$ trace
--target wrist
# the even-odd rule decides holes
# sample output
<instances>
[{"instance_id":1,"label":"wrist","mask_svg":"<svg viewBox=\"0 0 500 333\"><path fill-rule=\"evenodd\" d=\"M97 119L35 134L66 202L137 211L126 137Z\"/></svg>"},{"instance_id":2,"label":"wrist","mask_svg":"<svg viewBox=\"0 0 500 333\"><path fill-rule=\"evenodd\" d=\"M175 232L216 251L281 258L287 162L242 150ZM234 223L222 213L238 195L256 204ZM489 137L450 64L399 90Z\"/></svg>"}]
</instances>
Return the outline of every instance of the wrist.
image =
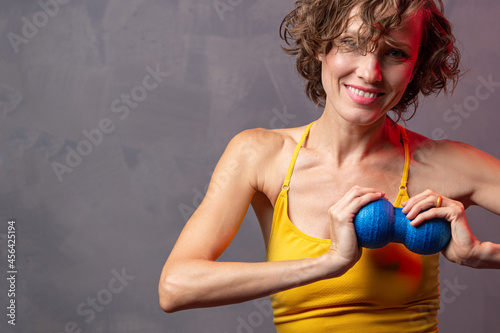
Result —
<instances>
[{"instance_id":1,"label":"wrist","mask_svg":"<svg viewBox=\"0 0 500 333\"><path fill-rule=\"evenodd\" d=\"M324 274L325 278L333 278L341 276L347 272L356 262L356 261L349 260L342 258L337 255L328 252L318 258L318 264L320 268Z\"/></svg>"},{"instance_id":2,"label":"wrist","mask_svg":"<svg viewBox=\"0 0 500 333\"><path fill-rule=\"evenodd\" d=\"M481 242L474 252L473 259L470 263L469 266L476 268L482 268L486 269L490 268L495 268L500 269L500 245L490 242Z\"/></svg>"}]
</instances>

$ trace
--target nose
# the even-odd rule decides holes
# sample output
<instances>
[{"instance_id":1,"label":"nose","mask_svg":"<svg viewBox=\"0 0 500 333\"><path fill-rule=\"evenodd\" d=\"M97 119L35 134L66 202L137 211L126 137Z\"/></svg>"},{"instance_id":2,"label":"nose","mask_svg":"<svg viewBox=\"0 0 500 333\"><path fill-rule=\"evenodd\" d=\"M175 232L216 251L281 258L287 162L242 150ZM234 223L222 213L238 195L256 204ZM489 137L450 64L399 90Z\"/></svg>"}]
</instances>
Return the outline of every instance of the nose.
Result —
<instances>
[{"instance_id":1,"label":"nose","mask_svg":"<svg viewBox=\"0 0 500 333\"><path fill-rule=\"evenodd\" d=\"M378 82L382 80L382 68L377 54L372 52L367 52L366 54L360 57L357 72L358 77L362 78L365 82L370 83Z\"/></svg>"}]
</instances>

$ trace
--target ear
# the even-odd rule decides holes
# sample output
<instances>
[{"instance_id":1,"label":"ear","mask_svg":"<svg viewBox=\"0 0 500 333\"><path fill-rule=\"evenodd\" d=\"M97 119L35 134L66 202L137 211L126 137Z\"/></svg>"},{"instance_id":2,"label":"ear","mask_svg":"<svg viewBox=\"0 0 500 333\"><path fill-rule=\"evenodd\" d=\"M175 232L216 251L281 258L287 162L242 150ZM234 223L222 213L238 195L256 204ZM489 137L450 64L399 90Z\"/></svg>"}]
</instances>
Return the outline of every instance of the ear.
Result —
<instances>
[{"instance_id":1,"label":"ear","mask_svg":"<svg viewBox=\"0 0 500 333\"><path fill-rule=\"evenodd\" d=\"M325 55L322 53L317 53L315 56L315 58L321 62L323 62L325 58Z\"/></svg>"}]
</instances>

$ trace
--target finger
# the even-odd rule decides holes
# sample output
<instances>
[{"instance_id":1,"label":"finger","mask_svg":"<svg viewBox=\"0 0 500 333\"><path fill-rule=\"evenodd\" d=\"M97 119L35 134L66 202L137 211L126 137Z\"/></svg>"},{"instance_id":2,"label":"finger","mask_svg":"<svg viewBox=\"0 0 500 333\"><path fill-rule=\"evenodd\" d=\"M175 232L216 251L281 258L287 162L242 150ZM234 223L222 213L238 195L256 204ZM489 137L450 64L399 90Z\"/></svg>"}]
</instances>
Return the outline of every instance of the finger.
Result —
<instances>
[{"instance_id":1,"label":"finger","mask_svg":"<svg viewBox=\"0 0 500 333\"><path fill-rule=\"evenodd\" d=\"M402 204L403 208L403 213L407 214L411 209L414 205L429 198L429 197L433 197L437 198L438 194L435 192L431 190L427 190L423 192L411 197L410 199L406 201Z\"/></svg>"},{"instance_id":2,"label":"finger","mask_svg":"<svg viewBox=\"0 0 500 333\"><path fill-rule=\"evenodd\" d=\"M404 202L402 212L407 215L407 218L412 219L416 217L420 212L426 210L435 206L436 208L439 203L439 207L443 206L443 202L444 198L437 193L431 190L426 190L420 194L415 196Z\"/></svg>"},{"instance_id":3,"label":"finger","mask_svg":"<svg viewBox=\"0 0 500 333\"><path fill-rule=\"evenodd\" d=\"M369 203L376 200L380 199L383 195L383 193L381 192L369 192L369 193L362 194L364 195L358 197L351 201L349 207L352 213L357 213L361 208L365 206Z\"/></svg>"},{"instance_id":4,"label":"finger","mask_svg":"<svg viewBox=\"0 0 500 333\"><path fill-rule=\"evenodd\" d=\"M428 220L430 220L436 218L443 218L449 220L450 216L449 208L444 208L440 207L442 208L433 208L426 211L422 212L415 217L409 224L415 227L416 227L421 224Z\"/></svg>"},{"instance_id":5,"label":"finger","mask_svg":"<svg viewBox=\"0 0 500 333\"><path fill-rule=\"evenodd\" d=\"M353 186L350 190L346 192L342 198L336 203L335 202L335 206L344 207L348 206L350 203L360 197L369 193L378 193L382 196L386 194L382 191L378 190L374 188L366 188L357 186Z\"/></svg>"},{"instance_id":6,"label":"finger","mask_svg":"<svg viewBox=\"0 0 500 333\"><path fill-rule=\"evenodd\" d=\"M436 208L437 196L435 197L429 197L419 202L414 204L406 215L407 219L414 219L417 215L426 210L432 208ZM444 201L445 200L443 197L441 207L445 206Z\"/></svg>"},{"instance_id":7,"label":"finger","mask_svg":"<svg viewBox=\"0 0 500 333\"><path fill-rule=\"evenodd\" d=\"M346 199L351 202L354 198L362 196L369 193L380 193L385 196L385 192L379 190L375 188L362 187L358 186L354 186L344 195L344 199Z\"/></svg>"},{"instance_id":8,"label":"finger","mask_svg":"<svg viewBox=\"0 0 500 333\"><path fill-rule=\"evenodd\" d=\"M349 196L339 202L331 207L331 215L336 217L335 220L340 221L352 222L355 215L361 208L371 202L379 199L383 196L383 192L370 192L355 196Z\"/></svg>"}]
</instances>

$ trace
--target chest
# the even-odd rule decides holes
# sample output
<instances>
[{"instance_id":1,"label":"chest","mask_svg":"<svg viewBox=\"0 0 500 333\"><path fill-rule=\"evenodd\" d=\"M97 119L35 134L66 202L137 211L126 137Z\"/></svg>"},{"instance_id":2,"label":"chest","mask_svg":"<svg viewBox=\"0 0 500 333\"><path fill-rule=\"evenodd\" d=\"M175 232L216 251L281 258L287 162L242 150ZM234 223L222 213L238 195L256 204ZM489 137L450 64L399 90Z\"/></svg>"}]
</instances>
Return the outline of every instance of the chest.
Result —
<instances>
[{"instance_id":1,"label":"chest","mask_svg":"<svg viewBox=\"0 0 500 333\"><path fill-rule=\"evenodd\" d=\"M328 209L337 202L354 186L369 187L385 192L388 200L394 203L399 191L404 163L396 157L394 161L376 165L372 164L364 165L349 165L341 169L331 170L327 166L305 169L297 168L297 172L292 177L288 194L288 217L295 226L304 233L317 238L330 238L330 221Z\"/></svg>"},{"instance_id":2,"label":"chest","mask_svg":"<svg viewBox=\"0 0 500 333\"><path fill-rule=\"evenodd\" d=\"M346 164L341 167L336 167L321 156L312 153L305 149L301 150L291 177L288 193L288 216L291 222L302 232L313 237L326 239L330 238L328 209L337 202L354 186L370 187L386 192L385 198L394 203L399 191L404 169L405 161L403 149L397 147L393 150L386 152L362 163L356 163ZM427 189L431 189L446 197L460 201L467 207L467 199L471 192L461 179L445 168L440 168L439 163L435 163L430 158L424 161L416 160L412 158L409 165L408 192L410 197L420 193ZM261 196L261 200L252 203L258 218L267 244L272 224L273 207L280 192L289 162L289 158L282 161L269 174L273 177L266 177L266 186Z\"/></svg>"}]
</instances>

